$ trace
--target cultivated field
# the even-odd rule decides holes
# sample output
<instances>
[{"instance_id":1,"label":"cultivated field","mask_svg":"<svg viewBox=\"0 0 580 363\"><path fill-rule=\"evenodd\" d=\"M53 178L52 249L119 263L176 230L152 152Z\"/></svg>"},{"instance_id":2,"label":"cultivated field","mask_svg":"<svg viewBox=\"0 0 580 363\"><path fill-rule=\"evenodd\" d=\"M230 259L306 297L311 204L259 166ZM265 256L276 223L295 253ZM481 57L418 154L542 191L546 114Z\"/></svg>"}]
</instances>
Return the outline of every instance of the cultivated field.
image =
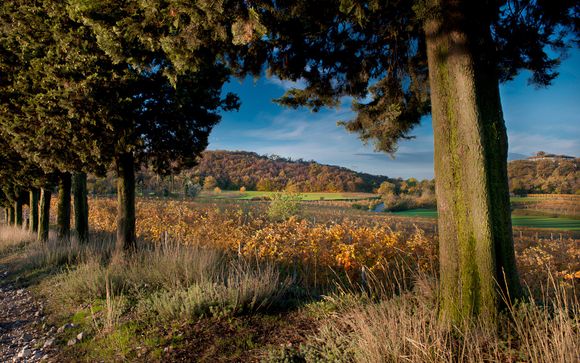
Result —
<instances>
[{"instance_id":1,"label":"cultivated field","mask_svg":"<svg viewBox=\"0 0 580 363\"><path fill-rule=\"evenodd\" d=\"M515 245L520 275L529 290L530 303L519 304L502 316L499 332L473 321L458 330L437 322L437 287L438 249L434 219L405 217L337 207L336 202L306 202L294 218L275 220L267 215L269 203L261 201L209 200L188 201L143 199L137 201L137 230L140 248L131 256L114 255L113 235L116 205L114 199L90 199L91 243L84 245L52 239L41 245L25 232L7 228L0 229L0 268L11 272L8 282L30 287L46 303L47 327L75 324L57 334L60 361L164 361L177 360L211 362L385 362L404 355L412 362L442 362L456 359L467 362L541 361L566 362L577 357L577 315L579 311L576 284L580 276L580 241L576 233L515 229ZM66 346L78 333L84 333L85 340Z\"/></svg>"}]
</instances>

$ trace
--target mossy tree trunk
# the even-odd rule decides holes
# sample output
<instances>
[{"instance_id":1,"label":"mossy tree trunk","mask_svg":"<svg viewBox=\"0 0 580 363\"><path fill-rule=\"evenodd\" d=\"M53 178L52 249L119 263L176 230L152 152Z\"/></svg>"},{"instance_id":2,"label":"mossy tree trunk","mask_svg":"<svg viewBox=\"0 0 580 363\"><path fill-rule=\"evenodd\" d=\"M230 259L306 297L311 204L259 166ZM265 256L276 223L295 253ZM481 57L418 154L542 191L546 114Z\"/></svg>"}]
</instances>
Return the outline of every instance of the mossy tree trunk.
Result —
<instances>
[{"instance_id":1,"label":"mossy tree trunk","mask_svg":"<svg viewBox=\"0 0 580 363\"><path fill-rule=\"evenodd\" d=\"M134 158L131 153L125 153L118 158L117 163L117 195L118 199L117 212L117 232L116 245L117 251L132 251L136 249L135 214L135 171Z\"/></svg>"},{"instance_id":2,"label":"mossy tree trunk","mask_svg":"<svg viewBox=\"0 0 580 363\"><path fill-rule=\"evenodd\" d=\"M426 33L434 134L435 172L437 197L440 255L441 315L444 320L460 323L473 316L493 319L502 303L501 293L508 294L512 299L520 297L521 290L515 263L507 173L507 135L500 101L498 77L494 67L493 48L487 46L491 37L488 24L479 24L476 8L466 1L430 1L440 7L440 16L426 21Z\"/></svg>"},{"instance_id":3,"label":"mossy tree trunk","mask_svg":"<svg viewBox=\"0 0 580 363\"><path fill-rule=\"evenodd\" d=\"M15 225L18 227L22 227L23 223L23 205L22 200L19 196L14 203L15 217Z\"/></svg>"},{"instance_id":4,"label":"mossy tree trunk","mask_svg":"<svg viewBox=\"0 0 580 363\"><path fill-rule=\"evenodd\" d=\"M87 182L87 178L86 173L75 173L73 177L73 192L75 229L79 242L87 242L89 235L88 209Z\"/></svg>"},{"instance_id":5,"label":"mossy tree trunk","mask_svg":"<svg viewBox=\"0 0 580 363\"><path fill-rule=\"evenodd\" d=\"M33 189L29 191L30 195L30 199L29 203L30 211L29 215L30 221L30 233L34 233L38 232L39 216L39 208L38 204L39 200L39 189Z\"/></svg>"},{"instance_id":6,"label":"mossy tree trunk","mask_svg":"<svg viewBox=\"0 0 580 363\"><path fill-rule=\"evenodd\" d=\"M50 211L51 193L50 189L42 188L40 194L40 211L39 220L38 239L44 242L48 241L49 233Z\"/></svg>"},{"instance_id":7,"label":"mossy tree trunk","mask_svg":"<svg viewBox=\"0 0 580 363\"><path fill-rule=\"evenodd\" d=\"M61 174L59 178L58 187L57 216L57 235L59 239L69 239L70 237L71 204L71 174L67 172Z\"/></svg>"}]
</instances>

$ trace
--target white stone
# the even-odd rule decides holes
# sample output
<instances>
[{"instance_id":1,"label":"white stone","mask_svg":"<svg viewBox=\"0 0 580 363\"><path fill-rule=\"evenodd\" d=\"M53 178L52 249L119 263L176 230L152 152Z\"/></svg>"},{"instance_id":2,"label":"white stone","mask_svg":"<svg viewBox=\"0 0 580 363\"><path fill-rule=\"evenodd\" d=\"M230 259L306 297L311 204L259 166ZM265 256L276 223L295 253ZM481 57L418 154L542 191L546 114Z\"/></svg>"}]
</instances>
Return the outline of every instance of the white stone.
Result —
<instances>
[{"instance_id":1,"label":"white stone","mask_svg":"<svg viewBox=\"0 0 580 363\"><path fill-rule=\"evenodd\" d=\"M54 338L49 338L51 339L46 340L43 346L43 348L47 348L53 345L54 343Z\"/></svg>"},{"instance_id":2,"label":"white stone","mask_svg":"<svg viewBox=\"0 0 580 363\"><path fill-rule=\"evenodd\" d=\"M26 358L30 356L31 354L31 350L28 348L23 348L18 354L18 358Z\"/></svg>"},{"instance_id":3,"label":"white stone","mask_svg":"<svg viewBox=\"0 0 580 363\"><path fill-rule=\"evenodd\" d=\"M77 340L82 341L84 337L84 332L81 332L76 336Z\"/></svg>"}]
</instances>

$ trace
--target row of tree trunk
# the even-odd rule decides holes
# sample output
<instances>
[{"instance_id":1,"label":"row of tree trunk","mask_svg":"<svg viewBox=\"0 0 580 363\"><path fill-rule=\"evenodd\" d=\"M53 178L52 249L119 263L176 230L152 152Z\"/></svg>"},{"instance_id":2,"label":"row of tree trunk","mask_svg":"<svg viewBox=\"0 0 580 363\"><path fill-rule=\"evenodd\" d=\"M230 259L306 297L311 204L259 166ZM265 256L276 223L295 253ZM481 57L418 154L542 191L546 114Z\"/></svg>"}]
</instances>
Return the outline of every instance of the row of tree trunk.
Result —
<instances>
[{"instance_id":1,"label":"row of tree trunk","mask_svg":"<svg viewBox=\"0 0 580 363\"><path fill-rule=\"evenodd\" d=\"M71 235L71 193L73 194L74 212L74 223L76 235L80 243L88 241L89 234L88 219L87 178L85 173L76 173L72 176L71 173L63 173L59 178L58 186L57 215L57 237L60 239L69 239ZM52 193L51 188L42 188L29 190L29 199L18 197L12 206L5 208L5 220L6 224L19 227L27 227L31 233L35 233L40 241L47 241L49 236L50 210L50 205ZM27 226L24 225L23 214L23 206L27 204L29 207L29 218Z\"/></svg>"}]
</instances>

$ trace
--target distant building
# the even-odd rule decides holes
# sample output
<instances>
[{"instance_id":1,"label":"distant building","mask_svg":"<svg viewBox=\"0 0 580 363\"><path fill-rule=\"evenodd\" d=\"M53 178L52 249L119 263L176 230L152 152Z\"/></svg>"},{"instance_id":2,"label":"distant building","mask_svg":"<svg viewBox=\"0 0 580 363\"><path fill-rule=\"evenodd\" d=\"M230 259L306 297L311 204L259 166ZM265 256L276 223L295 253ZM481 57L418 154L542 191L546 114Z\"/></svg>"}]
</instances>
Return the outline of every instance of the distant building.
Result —
<instances>
[{"instance_id":1,"label":"distant building","mask_svg":"<svg viewBox=\"0 0 580 363\"><path fill-rule=\"evenodd\" d=\"M536 153L536 155L531 157L527 158L527 160L534 161L548 160L556 162L556 161L569 160L574 160L575 158L576 157L566 155L562 155L550 154L549 154L542 151Z\"/></svg>"}]
</instances>

